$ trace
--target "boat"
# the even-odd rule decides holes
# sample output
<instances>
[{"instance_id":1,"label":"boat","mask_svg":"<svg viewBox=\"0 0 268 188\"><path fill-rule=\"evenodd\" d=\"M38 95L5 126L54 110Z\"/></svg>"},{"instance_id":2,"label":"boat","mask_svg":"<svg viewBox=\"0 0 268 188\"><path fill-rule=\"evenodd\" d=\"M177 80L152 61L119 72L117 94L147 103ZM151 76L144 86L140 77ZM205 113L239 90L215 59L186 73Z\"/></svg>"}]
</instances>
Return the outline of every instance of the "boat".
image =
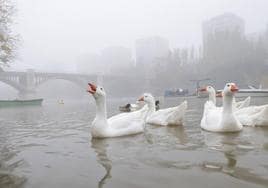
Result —
<instances>
[{"instance_id":1,"label":"boat","mask_svg":"<svg viewBox=\"0 0 268 188\"><path fill-rule=\"evenodd\" d=\"M41 98L37 99L24 99L26 100L22 99L8 100L0 100L0 108L3 107L11 107L28 106L38 106L42 105L43 99Z\"/></svg>"},{"instance_id":2,"label":"boat","mask_svg":"<svg viewBox=\"0 0 268 188\"><path fill-rule=\"evenodd\" d=\"M58 99L58 104L64 104L64 103L63 99L59 100Z\"/></svg>"},{"instance_id":3,"label":"boat","mask_svg":"<svg viewBox=\"0 0 268 188\"><path fill-rule=\"evenodd\" d=\"M268 97L268 89L256 88L252 86L247 86L250 88L246 89L238 89L240 90L236 93L235 97L249 97L247 96L256 97ZM201 92L199 90L198 94L198 97L206 97L209 95L205 92ZM216 93L216 97L222 97L222 90L217 90Z\"/></svg>"},{"instance_id":4,"label":"boat","mask_svg":"<svg viewBox=\"0 0 268 188\"><path fill-rule=\"evenodd\" d=\"M164 97L176 97L183 96L187 96L189 92L187 91L189 90L185 89L179 88L180 89L175 89L165 90L164 95Z\"/></svg>"},{"instance_id":5,"label":"boat","mask_svg":"<svg viewBox=\"0 0 268 188\"><path fill-rule=\"evenodd\" d=\"M237 92L236 97L245 97L249 96L254 97L268 97L268 89L241 89Z\"/></svg>"}]
</instances>

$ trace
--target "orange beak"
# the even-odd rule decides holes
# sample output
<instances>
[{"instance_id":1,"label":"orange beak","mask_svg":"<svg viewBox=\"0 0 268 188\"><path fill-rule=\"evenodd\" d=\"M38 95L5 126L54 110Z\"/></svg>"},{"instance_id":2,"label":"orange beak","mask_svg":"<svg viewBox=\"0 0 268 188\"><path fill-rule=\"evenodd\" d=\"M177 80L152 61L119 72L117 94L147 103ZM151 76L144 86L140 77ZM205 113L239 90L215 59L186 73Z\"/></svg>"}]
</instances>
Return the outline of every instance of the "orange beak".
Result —
<instances>
[{"instance_id":1,"label":"orange beak","mask_svg":"<svg viewBox=\"0 0 268 188\"><path fill-rule=\"evenodd\" d=\"M198 91L203 92L207 91L207 88L205 87L203 88L199 88Z\"/></svg>"},{"instance_id":2,"label":"orange beak","mask_svg":"<svg viewBox=\"0 0 268 188\"><path fill-rule=\"evenodd\" d=\"M216 92L216 97L223 97L223 93L222 92L218 92L217 94Z\"/></svg>"},{"instance_id":3,"label":"orange beak","mask_svg":"<svg viewBox=\"0 0 268 188\"><path fill-rule=\"evenodd\" d=\"M139 101L144 101L144 97L142 95L142 97L137 100Z\"/></svg>"},{"instance_id":4,"label":"orange beak","mask_svg":"<svg viewBox=\"0 0 268 188\"><path fill-rule=\"evenodd\" d=\"M232 92L236 92L240 89L235 85L231 85L231 90Z\"/></svg>"},{"instance_id":5,"label":"orange beak","mask_svg":"<svg viewBox=\"0 0 268 188\"><path fill-rule=\"evenodd\" d=\"M92 93L90 94L94 94L96 91L96 87L97 89L96 85L89 83L88 84L89 86L87 92Z\"/></svg>"}]
</instances>

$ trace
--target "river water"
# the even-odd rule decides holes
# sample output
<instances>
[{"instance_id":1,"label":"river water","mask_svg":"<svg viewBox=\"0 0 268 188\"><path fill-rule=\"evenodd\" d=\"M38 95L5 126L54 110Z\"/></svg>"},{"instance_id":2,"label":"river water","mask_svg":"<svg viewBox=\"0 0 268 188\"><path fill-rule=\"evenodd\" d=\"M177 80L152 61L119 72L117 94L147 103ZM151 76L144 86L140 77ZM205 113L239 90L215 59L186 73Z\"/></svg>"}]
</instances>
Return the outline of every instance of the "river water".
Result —
<instances>
[{"instance_id":1,"label":"river water","mask_svg":"<svg viewBox=\"0 0 268 188\"><path fill-rule=\"evenodd\" d=\"M268 187L268 128L257 128L245 127L242 132L234 134L224 134L212 133L201 130L199 126L202 114L205 99L188 98L189 108L184 126L163 127L159 126L147 126L145 133L127 137L103 139L91 139L90 130L90 123L95 115L95 105L93 99L90 95L86 101L66 101L63 106L54 101L45 101L42 107L12 108L0 109L0 187L53 188L80 188L103 187L115 188L162 187L176 187L237 188ZM127 103L126 99L111 99L107 101L109 115L118 113L118 106ZM173 106L183 101L183 98L174 98L162 101L161 107ZM252 98L253 104L259 104L268 103L268 98Z\"/></svg>"}]
</instances>

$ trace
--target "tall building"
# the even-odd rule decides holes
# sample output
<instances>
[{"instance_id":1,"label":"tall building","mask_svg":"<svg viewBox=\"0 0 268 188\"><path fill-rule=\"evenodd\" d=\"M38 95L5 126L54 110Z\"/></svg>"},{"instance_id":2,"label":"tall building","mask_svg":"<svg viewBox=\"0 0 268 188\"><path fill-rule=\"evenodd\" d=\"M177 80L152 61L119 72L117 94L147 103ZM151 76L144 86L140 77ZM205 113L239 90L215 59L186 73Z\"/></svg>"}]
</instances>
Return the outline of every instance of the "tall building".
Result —
<instances>
[{"instance_id":1,"label":"tall building","mask_svg":"<svg viewBox=\"0 0 268 188\"><path fill-rule=\"evenodd\" d=\"M239 48L239 46L244 39L245 35L245 24L243 19L236 15L232 13L224 13L224 14L214 17L207 21L203 22L203 57L207 63L215 63L215 61L221 61L222 57L228 56L237 51L233 48Z\"/></svg>"},{"instance_id":2,"label":"tall building","mask_svg":"<svg viewBox=\"0 0 268 188\"><path fill-rule=\"evenodd\" d=\"M100 55L93 53L86 53L88 54L84 54L78 57L76 66L77 70L78 73L85 74L102 74L104 66L101 64L100 63Z\"/></svg>"},{"instance_id":3,"label":"tall building","mask_svg":"<svg viewBox=\"0 0 268 188\"><path fill-rule=\"evenodd\" d=\"M232 13L224 13L224 14L214 17L207 21L203 22L203 32L204 40L206 40L208 35L214 35L218 32L238 32L242 34L244 34L245 30L245 24L243 19L236 15Z\"/></svg>"},{"instance_id":4,"label":"tall building","mask_svg":"<svg viewBox=\"0 0 268 188\"><path fill-rule=\"evenodd\" d=\"M167 39L160 37L157 36L153 37L143 38L136 40L136 65L138 65L149 66L155 62L159 61L159 59L168 57L168 56L170 52L169 46L169 42Z\"/></svg>"},{"instance_id":5,"label":"tall building","mask_svg":"<svg viewBox=\"0 0 268 188\"><path fill-rule=\"evenodd\" d=\"M264 38L265 46L267 54L268 54L268 23L266 26L266 29L264 33ZM267 62L267 66L268 64L268 59L266 60Z\"/></svg>"},{"instance_id":6,"label":"tall building","mask_svg":"<svg viewBox=\"0 0 268 188\"><path fill-rule=\"evenodd\" d=\"M130 49L124 47L116 46L110 46L112 47L103 48L105 49L101 50L100 54L90 53L85 54L80 56L77 61L77 71L78 73L89 74L116 74L120 73L120 70L124 70L129 68L134 65L132 58L131 51Z\"/></svg>"},{"instance_id":7,"label":"tall building","mask_svg":"<svg viewBox=\"0 0 268 188\"><path fill-rule=\"evenodd\" d=\"M123 47L119 46L111 46L105 48L101 51L101 55L100 58L101 64L105 65L105 68L108 73L113 74L114 71L116 71L118 75L118 71L125 69L127 69L133 66L132 55L131 50L128 48Z\"/></svg>"}]
</instances>

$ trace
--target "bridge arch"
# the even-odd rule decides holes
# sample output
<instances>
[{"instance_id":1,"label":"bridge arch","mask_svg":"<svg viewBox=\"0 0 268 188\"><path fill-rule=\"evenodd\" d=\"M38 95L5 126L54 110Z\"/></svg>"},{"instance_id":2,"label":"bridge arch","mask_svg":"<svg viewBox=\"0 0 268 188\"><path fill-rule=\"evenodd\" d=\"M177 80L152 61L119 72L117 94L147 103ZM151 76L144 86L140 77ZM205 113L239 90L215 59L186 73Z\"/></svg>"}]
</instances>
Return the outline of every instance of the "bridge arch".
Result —
<instances>
[{"instance_id":1,"label":"bridge arch","mask_svg":"<svg viewBox=\"0 0 268 188\"><path fill-rule=\"evenodd\" d=\"M16 82L6 79L0 79L0 82L4 83L10 86L20 92L20 91L24 91L24 88L21 86L19 86L21 85Z\"/></svg>"},{"instance_id":2,"label":"bridge arch","mask_svg":"<svg viewBox=\"0 0 268 188\"><path fill-rule=\"evenodd\" d=\"M87 93L86 92L87 87L77 83L66 79L62 79L56 78L58 79L51 79L53 78L43 81L43 82L36 86L35 91L35 96L41 97L47 99L61 100L70 99L72 100L77 99L81 99L85 97Z\"/></svg>"},{"instance_id":3,"label":"bridge arch","mask_svg":"<svg viewBox=\"0 0 268 188\"><path fill-rule=\"evenodd\" d=\"M37 88L45 83L49 81L57 80L61 80L68 81L78 86L83 89L84 88L86 87L87 81L84 79L75 78L61 77L51 77L47 78L43 78L36 82L36 88Z\"/></svg>"},{"instance_id":4,"label":"bridge arch","mask_svg":"<svg viewBox=\"0 0 268 188\"><path fill-rule=\"evenodd\" d=\"M0 75L0 82L2 82L10 86L16 90L20 93L25 94L30 94L35 93L36 89L41 85L48 81L55 80L63 80L68 81L76 85L81 88L85 89L87 87L87 83L93 81L93 82L97 80L97 75L84 75L68 73L46 73L30 71L26 71L28 72L1 72Z\"/></svg>"}]
</instances>

